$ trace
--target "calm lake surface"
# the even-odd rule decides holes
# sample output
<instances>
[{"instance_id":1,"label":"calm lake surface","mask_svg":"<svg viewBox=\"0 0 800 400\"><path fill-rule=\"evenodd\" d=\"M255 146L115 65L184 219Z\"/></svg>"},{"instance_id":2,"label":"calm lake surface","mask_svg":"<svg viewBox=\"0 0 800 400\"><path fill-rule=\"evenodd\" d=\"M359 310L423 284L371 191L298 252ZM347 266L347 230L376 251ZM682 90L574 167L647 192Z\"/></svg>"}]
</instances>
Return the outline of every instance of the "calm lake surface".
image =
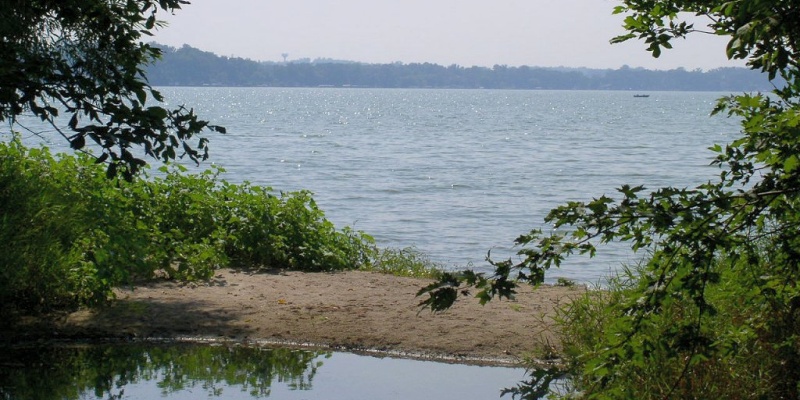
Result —
<instances>
[{"instance_id":1,"label":"calm lake surface","mask_svg":"<svg viewBox=\"0 0 800 400\"><path fill-rule=\"evenodd\" d=\"M291 88L162 88L162 92L172 105L189 104L203 117L228 128L228 134L211 136L211 161L227 169L227 179L269 186L278 191L309 189L320 206L338 227L348 225L373 235L380 245L402 248L412 246L429 255L435 261L458 268L470 265L478 270L489 270L485 258L489 249L496 260L514 256L513 239L535 227L548 231L543 220L549 209L571 200L586 200L606 194L613 197L616 188L626 183L654 188L665 186L694 186L715 178L720 172L709 164L714 155L707 148L717 143L725 143L738 133L738 122L723 116L708 116L722 93L654 92L647 98L635 98L631 92L607 91L541 91ZM596 259L574 257L550 275L593 283L621 264L634 262L639 258L620 245L602 249Z\"/></svg>"}]
</instances>

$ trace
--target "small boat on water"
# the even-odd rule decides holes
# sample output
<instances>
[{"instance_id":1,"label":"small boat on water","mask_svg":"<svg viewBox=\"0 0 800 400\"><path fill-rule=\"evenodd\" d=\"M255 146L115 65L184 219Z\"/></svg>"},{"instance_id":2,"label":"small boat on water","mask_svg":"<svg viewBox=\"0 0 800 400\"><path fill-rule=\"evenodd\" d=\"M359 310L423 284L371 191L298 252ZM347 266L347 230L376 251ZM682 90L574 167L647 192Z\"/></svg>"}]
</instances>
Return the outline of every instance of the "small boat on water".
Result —
<instances>
[{"instance_id":1,"label":"small boat on water","mask_svg":"<svg viewBox=\"0 0 800 400\"><path fill-rule=\"evenodd\" d=\"M650 96L649 94L634 94L633 97L638 98L646 98Z\"/></svg>"}]
</instances>

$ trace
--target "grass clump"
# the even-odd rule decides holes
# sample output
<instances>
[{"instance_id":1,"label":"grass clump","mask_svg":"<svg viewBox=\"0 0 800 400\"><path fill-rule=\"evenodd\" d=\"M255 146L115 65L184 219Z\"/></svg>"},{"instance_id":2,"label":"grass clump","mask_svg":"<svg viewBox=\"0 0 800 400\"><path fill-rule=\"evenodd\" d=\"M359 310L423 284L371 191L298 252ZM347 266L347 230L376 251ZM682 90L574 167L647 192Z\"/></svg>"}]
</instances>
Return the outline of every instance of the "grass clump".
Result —
<instances>
[{"instance_id":1,"label":"grass clump","mask_svg":"<svg viewBox=\"0 0 800 400\"><path fill-rule=\"evenodd\" d=\"M575 281L568 278L560 277L559 276L553 286L562 287L573 287L577 284L576 283Z\"/></svg>"},{"instance_id":2,"label":"grass clump","mask_svg":"<svg viewBox=\"0 0 800 400\"><path fill-rule=\"evenodd\" d=\"M386 248L378 251L373 262L362 264L362 270L384 273L398 276L422 278L439 278L444 270L444 266L438 263L431 261L429 257L417 249L412 247L408 247L402 249Z\"/></svg>"}]
</instances>

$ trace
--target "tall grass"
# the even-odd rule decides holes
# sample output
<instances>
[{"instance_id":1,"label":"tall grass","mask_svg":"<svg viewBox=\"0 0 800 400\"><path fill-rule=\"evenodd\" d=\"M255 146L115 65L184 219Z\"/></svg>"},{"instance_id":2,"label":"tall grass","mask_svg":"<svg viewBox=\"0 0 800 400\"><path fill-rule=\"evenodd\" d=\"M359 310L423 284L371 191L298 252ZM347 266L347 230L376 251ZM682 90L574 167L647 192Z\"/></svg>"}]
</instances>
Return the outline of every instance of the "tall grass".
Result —
<instances>
[{"instance_id":1,"label":"tall grass","mask_svg":"<svg viewBox=\"0 0 800 400\"><path fill-rule=\"evenodd\" d=\"M400 249L390 248L382 249L376 253L373 262L362 264L361 270L377 272L398 276L420 278L439 278L445 269L444 265L434 262L424 253L413 247Z\"/></svg>"}]
</instances>

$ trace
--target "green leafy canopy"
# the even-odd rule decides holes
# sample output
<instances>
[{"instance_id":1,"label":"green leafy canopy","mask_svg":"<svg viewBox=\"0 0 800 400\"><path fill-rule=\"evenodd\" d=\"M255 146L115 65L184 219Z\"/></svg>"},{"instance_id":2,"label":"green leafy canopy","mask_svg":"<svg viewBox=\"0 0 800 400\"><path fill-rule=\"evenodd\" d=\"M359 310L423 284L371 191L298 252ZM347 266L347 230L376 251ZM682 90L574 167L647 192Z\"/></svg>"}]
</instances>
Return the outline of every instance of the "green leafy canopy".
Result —
<instances>
[{"instance_id":1,"label":"green leafy canopy","mask_svg":"<svg viewBox=\"0 0 800 400\"><path fill-rule=\"evenodd\" d=\"M189 2L181 0L8 0L0 8L0 104L0 121L16 122L20 115L32 115L51 124L74 150L84 151L90 142L99 147L98 162L109 161L107 174L114 177L119 173L129 180L146 162L130 150L134 146L142 146L146 155L156 159L169 160L185 156L196 162L208 157L208 139L195 137L206 128L223 134L225 129L200 120L193 111L182 106L175 109L168 109L154 104L163 100L160 94L149 85L142 68L159 57L161 51L141 41L162 24L157 18L158 12L173 12Z\"/></svg>"}]
</instances>

